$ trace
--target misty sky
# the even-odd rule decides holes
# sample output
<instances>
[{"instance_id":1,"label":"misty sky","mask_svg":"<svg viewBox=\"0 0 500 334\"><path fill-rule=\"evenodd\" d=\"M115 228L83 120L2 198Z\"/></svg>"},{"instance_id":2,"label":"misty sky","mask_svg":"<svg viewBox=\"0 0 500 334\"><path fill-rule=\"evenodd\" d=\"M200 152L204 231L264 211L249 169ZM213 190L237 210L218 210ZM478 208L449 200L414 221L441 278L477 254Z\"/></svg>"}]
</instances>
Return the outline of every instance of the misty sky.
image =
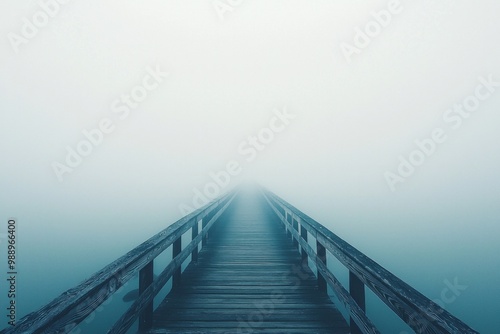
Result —
<instances>
[{"instance_id":1,"label":"misty sky","mask_svg":"<svg viewBox=\"0 0 500 334\"><path fill-rule=\"evenodd\" d=\"M470 287L462 298L447 308L476 327L494 316L494 310L471 316L470 307L500 295L499 225L500 219L500 131L500 87L478 88L485 79L500 83L499 2L492 0L471 1L457 0L415 1L401 0L398 11L369 43L347 58L341 44L355 46L356 31L376 19L371 13L389 9L391 1L243 1L229 9L211 1L130 1L126 0L72 1L61 6L31 38L22 37L23 25L42 9L36 0L3 0L0 4L0 148L3 157L0 161L0 232L5 232L7 219L14 216L19 222L19 257L25 295L37 291L33 275L49 286L46 294L23 312L32 311L182 216L179 206L191 205L195 188L202 191L211 178L209 173L224 170L230 161L237 161L239 170L224 191L247 179L254 179L325 225L390 270L432 297L439 294L443 280L458 277ZM397 174L401 156L406 159L418 148L414 141L428 139L436 128L442 129L446 137L414 172L391 190L384 175L387 171ZM109 119L112 129L81 163L59 181L52 164L66 164L67 146L74 150L85 137L82 132L99 128L101 120ZM442 118L448 110L479 91L492 93L454 129L455 121ZM267 144L252 145L250 140L273 122L280 129ZM148 93L140 103L123 102L134 91ZM15 48L13 44L13 34L25 40ZM87 259L72 270L74 257ZM285 121L277 117L285 112L292 116ZM137 89L146 82L152 90Z\"/></svg>"}]
</instances>

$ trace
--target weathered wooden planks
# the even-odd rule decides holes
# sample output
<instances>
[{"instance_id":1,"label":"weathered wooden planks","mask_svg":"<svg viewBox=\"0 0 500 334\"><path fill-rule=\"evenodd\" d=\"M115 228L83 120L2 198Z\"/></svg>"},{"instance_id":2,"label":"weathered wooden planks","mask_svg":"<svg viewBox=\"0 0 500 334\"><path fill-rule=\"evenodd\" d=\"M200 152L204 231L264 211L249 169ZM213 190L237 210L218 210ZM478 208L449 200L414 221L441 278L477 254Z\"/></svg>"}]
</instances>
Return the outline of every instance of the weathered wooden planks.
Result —
<instances>
[{"instance_id":1,"label":"weathered wooden planks","mask_svg":"<svg viewBox=\"0 0 500 334\"><path fill-rule=\"evenodd\" d=\"M208 242L198 255L198 262L190 264L182 275L181 284L171 292L154 313L153 328L149 333L348 333L348 325L326 294L318 290L317 280L309 268L301 265L302 257L292 243L291 239L287 239L283 229L261 198L241 195L233 204L233 208L223 215L218 223L216 233L212 234Z\"/></svg>"}]
</instances>

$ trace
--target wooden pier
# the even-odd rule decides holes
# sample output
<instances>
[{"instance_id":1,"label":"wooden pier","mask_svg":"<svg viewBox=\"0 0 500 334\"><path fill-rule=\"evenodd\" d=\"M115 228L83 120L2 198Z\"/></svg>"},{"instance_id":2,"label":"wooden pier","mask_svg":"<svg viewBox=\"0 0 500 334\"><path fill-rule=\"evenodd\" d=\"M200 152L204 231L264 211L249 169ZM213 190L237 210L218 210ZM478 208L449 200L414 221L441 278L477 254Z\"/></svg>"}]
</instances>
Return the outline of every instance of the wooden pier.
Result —
<instances>
[{"instance_id":1,"label":"wooden pier","mask_svg":"<svg viewBox=\"0 0 500 334\"><path fill-rule=\"evenodd\" d=\"M178 333L178 329L189 330L195 333L253 333L349 333L348 325L326 294L318 289L317 281L312 271L306 266L302 266L302 259L298 250L284 232L283 227L276 219L272 212L256 196L239 196L233 208L222 217L207 244L200 253L198 261L189 265L183 274L180 286L173 290L163 303L154 313L153 329L150 333Z\"/></svg>"},{"instance_id":2,"label":"wooden pier","mask_svg":"<svg viewBox=\"0 0 500 334\"><path fill-rule=\"evenodd\" d=\"M151 334L170 333L332 333L373 334L380 333L366 313L365 288L369 289L417 333L433 334L437 333L472 334L477 332L369 258L319 223L268 190L260 188L250 193L237 188L176 222L99 271L79 285L67 291L40 309L19 320L16 326L3 329L0 334L25 334L70 333L98 307L133 277L139 277L139 297L111 328L103 328L101 333L120 334L134 332ZM336 258L349 272L349 285L343 286L328 267L327 254ZM154 274L154 258L171 248L172 260L156 278ZM153 300L170 279L173 289L155 310ZM342 305L335 305L327 293L329 286ZM345 320L337 307L344 307L350 316ZM183 236L188 233L192 240L186 245L182 244ZM190 260L188 267L181 273L182 264ZM312 263L315 273L308 266Z\"/></svg>"}]
</instances>

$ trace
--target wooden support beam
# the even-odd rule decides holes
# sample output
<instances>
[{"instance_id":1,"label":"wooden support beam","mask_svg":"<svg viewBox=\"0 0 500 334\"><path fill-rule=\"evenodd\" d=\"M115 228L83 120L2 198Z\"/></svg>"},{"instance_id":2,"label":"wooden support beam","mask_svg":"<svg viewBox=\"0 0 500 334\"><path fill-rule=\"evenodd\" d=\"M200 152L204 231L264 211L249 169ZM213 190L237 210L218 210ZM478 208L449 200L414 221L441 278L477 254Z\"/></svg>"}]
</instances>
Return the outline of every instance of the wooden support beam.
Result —
<instances>
[{"instance_id":1,"label":"wooden support beam","mask_svg":"<svg viewBox=\"0 0 500 334\"><path fill-rule=\"evenodd\" d=\"M290 227L288 215L288 211L285 211L285 221L284 221L286 232L286 236L292 238L292 233L290 231Z\"/></svg>"},{"instance_id":2,"label":"wooden support beam","mask_svg":"<svg viewBox=\"0 0 500 334\"><path fill-rule=\"evenodd\" d=\"M154 278L154 274L153 270L154 268L154 261L150 261L145 267L140 270L139 275L139 294L142 294L152 283ZM138 326L140 331L146 331L152 328L153 320L153 301L150 301L145 308L141 313L139 317L139 322Z\"/></svg>"},{"instance_id":3,"label":"wooden support beam","mask_svg":"<svg viewBox=\"0 0 500 334\"><path fill-rule=\"evenodd\" d=\"M193 224L192 231L192 240L193 240L197 237L198 233L198 220L194 226ZM198 246L196 246L196 247L192 252L192 256L191 261L196 262L198 261Z\"/></svg>"},{"instance_id":4,"label":"wooden support beam","mask_svg":"<svg viewBox=\"0 0 500 334\"><path fill-rule=\"evenodd\" d=\"M202 230L206 230L205 229L210 219L208 218L210 217L205 217L202 221ZM207 233L203 236L202 241L202 247L203 247L207 244L208 238L208 233Z\"/></svg>"},{"instance_id":5,"label":"wooden support beam","mask_svg":"<svg viewBox=\"0 0 500 334\"><path fill-rule=\"evenodd\" d=\"M306 228L301 224L300 231L301 237L306 243L308 240L308 234ZM301 253L302 261L303 265L307 265L308 261L308 257L307 253L304 248L301 248Z\"/></svg>"},{"instance_id":6,"label":"wooden support beam","mask_svg":"<svg viewBox=\"0 0 500 334\"><path fill-rule=\"evenodd\" d=\"M292 226L294 230L298 232L298 222L292 215ZM292 240L293 240L293 245L297 247L298 249L298 239L297 241L294 237Z\"/></svg>"},{"instance_id":7,"label":"wooden support beam","mask_svg":"<svg viewBox=\"0 0 500 334\"><path fill-rule=\"evenodd\" d=\"M324 246L318 241L316 242L317 248L317 255L320 261L323 262L326 266L326 250ZM322 275L318 269L317 274L318 286L319 290L325 293L326 295L327 291L327 286L325 278Z\"/></svg>"},{"instance_id":8,"label":"wooden support beam","mask_svg":"<svg viewBox=\"0 0 500 334\"><path fill-rule=\"evenodd\" d=\"M172 260L176 257L181 253L182 247L181 242L182 236L181 236L176 240L174 242L172 248ZM174 288L179 286L181 281L181 276L182 264L181 266L175 270L175 271L172 278L172 287Z\"/></svg>"},{"instance_id":9,"label":"wooden support beam","mask_svg":"<svg viewBox=\"0 0 500 334\"><path fill-rule=\"evenodd\" d=\"M349 273L349 290L350 294L354 300L364 312L366 312L365 297L365 286L363 282L351 271ZM351 334L363 334L363 332L358 326L355 322L352 316L350 318L350 324Z\"/></svg>"}]
</instances>

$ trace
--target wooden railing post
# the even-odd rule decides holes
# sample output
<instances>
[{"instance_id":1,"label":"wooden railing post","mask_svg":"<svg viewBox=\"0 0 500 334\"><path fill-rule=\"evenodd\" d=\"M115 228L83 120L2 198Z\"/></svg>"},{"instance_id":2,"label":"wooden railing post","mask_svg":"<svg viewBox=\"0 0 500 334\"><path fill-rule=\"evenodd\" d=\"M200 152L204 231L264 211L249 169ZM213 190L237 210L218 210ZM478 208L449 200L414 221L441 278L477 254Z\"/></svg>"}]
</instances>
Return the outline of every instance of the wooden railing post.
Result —
<instances>
[{"instance_id":1,"label":"wooden railing post","mask_svg":"<svg viewBox=\"0 0 500 334\"><path fill-rule=\"evenodd\" d=\"M181 239L182 241L182 236L179 236L179 238L175 240L172 246L172 259L174 259L181 252L182 248ZM181 279L182 263L175 271L172 277L172 287L174 288L180 285Z\"/></svg>"},{"instance_id":2,"label":"wooden railing post","mask_svg":"<svg viewBox=\"0 0 500 334\"><path fill-rule=\"evenodd\" d=\"M205 228L213 217L215 216L218 210L218 206L217 208L210 212L203 218L202 229L204 230ZM216 225L213 225L210 230L211 231L207 231L202 241L202 246L205 246L207 243L210 236L213 232L213 227Z\"/></svg>"},{"instance_id":3,"label":"wooden railing post","mask_svg":"<svg viewBox=\"0 0 500 334\"><path fill-rule=\"evenodd\" d=\"M300 230L300 234L302 239L307 243L308 239L308 235L307 231L305 227L301 225ZM308 263L308 256L306 251L303 247L301 250L302 263L303 265L307 265Z\"/></svg>"},{"instance_id":4,"label":"wooden railing post","mask_svg":"<svg viewBox=\"0 0 500 334\"><path fill-rule=\"evenodd\" d=\"M324 246L318 241L316 241L317 251L317 255L320 261L324 263L326 266L326 250ZM327 293L327 284L325 279L321 274L319 270L317 270L318 289L322 292Z\"/></svg>"},{"instance_id":5,"label":"wooden railing post","mask_svg":"<svg viewBox=\"0 0 500 334\"><path fill-rule=\"evenodd\" d=\"M150 261L145 267L140 270L139 275L139 294L141 294L151 285L153 281L154 275L153 271L154 267L153 261ZM139 331L146 331L152 328L153 320L153 301L151 301L145 308L142 312L139 317Z\"/></svg>"},{"instance_id":6,"label":"wooden railing post","mask_svg":"<svg viewBox=\"0 0 500 334\"><path fill-rule=\"evenodd\" d=\"M209 217L207 216L205 216L202 220L202 230L206 230L205 229L209 221ZM208 240L208 232L203 236L202 241L202 247L206 245Z\"/></svg>"},{"instance_id":7,"label":"wooden railing post","mask_svg":"<svg viewBox=\"0 0 500 334\"><path fill-rule=\"evenodd\" d=\"M214 223L210 228L209 232L210 236L210 238L214 237L217 233L218 229L218 223L217 225L218 220L214 222ZM209 221L215 216L218 210L218 207L217 209L213 211L213 212L210 216Z\"/></svg>"},{"instance_id":8,"label":"wooden railing post","mask_svg":"<svg viewBox=\"0 0 500 334\"><path fill-rule=\"evenodd\" d=\"M349 273L349 290L350 294L354 300L358 305L364 312L366 311L365 300L365 287L363 282L351 271ZM356 324L351 315L350 320L350 326L351 334L361 334L363 333L360 328Z\"/></svg>"},{"instance_id":9,"label":"wooden railing post","mask_svg":"<svg viewBox=\"0 0 500 334\"><path fill-rule=\"evenodd\" d=\"M289 236L293 238L290 231L289 221L288 216L289 218L288 211L285 210L285 223L284 221L285 226L286 236L289 237Z\"/></svg>"},{"instance_id":10,"label":"wooden railing post","mask_svg":"<svg viewBox=\"0 0 500 334\"><path fill-rule=\"evenodd\" d=\"M292 227L297 233L298 231L298 222L292 215ZM293 241L293 245L297 247L298 248L299 248L298 244L299 246L298 240L296 240L292 235Z\"/></svg>"},{"instance_id":11,"label":"wooden railing post","mask_svg":"<svg viewBox=\"0 0 500 334\"><path fill-rule=\"evenodd\" d=\"M192 231L192 240L194 240L198 235L198 229L199 221L196 217L196 222L194 226L193 224ZM192 256L191 261L193 262L197 262L198 260L198 244L195 249L192 252Z\"/></svg>"}]
</instances>

